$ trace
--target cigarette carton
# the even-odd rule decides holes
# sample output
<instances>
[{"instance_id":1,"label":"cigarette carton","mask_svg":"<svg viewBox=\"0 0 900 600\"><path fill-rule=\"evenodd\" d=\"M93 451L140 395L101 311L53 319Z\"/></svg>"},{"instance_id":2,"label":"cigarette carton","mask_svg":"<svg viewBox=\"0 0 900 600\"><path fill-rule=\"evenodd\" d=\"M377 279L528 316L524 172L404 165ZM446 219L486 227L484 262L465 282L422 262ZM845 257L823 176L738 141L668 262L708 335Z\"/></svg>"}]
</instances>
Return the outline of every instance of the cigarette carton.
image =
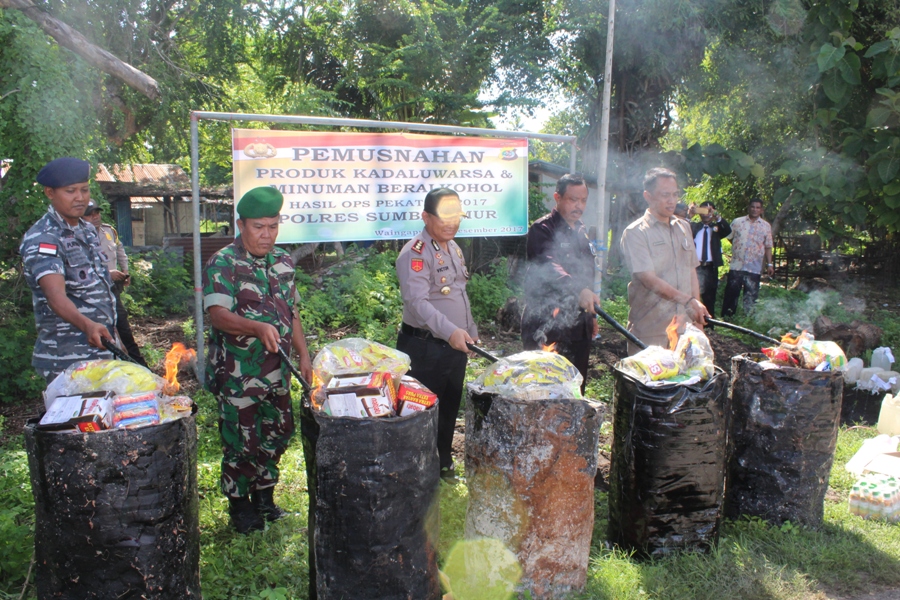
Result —
<instances>
[{"instance_id":1,"label":"cigarette carton","mask_svg":"<svg viewBox=\"0 0 900 600\"><path fill-rule=\"evenodd\" d=\"M110 428L113 412L113 392L99 391L80 395L59 397L54 400L50 408L41 419L38 425L38 429L51 430L76 430L84 432L93 432Z\"/></svg>"},{"instance_id":2,"label":"cigarette carton","mask_svg":"<svg viewBox=\"0 0 900 600\"><path fill-rule=\"evenodd\" d=\"M434 405L437 401L437 396L420 382L414 378L409 376L403 376L397 390L397 400L399 407L399 415L404 416L418 412L424 411Z\"/></svg>"}]
</instances>

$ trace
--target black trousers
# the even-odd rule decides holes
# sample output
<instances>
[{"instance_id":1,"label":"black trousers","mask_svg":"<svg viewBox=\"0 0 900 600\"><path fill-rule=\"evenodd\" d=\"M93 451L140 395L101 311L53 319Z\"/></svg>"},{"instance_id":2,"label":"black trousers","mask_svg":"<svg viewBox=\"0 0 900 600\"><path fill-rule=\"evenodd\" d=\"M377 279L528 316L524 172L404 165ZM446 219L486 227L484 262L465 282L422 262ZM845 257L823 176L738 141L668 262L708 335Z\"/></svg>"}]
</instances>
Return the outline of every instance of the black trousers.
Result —
<instances>
[{"instance_id":1,"label":"black trousers","mask_svg":"<svg viewBox=\"0 0 900 600\"><path fill-rule=\"evenodd\" d=\"M699 266L696 268L701 296L701 300L713 319L715 317L715 307L718 285L718 267L711 263L704 266Z\"/></svg>"},{"instance_id":2,"label":"black trousers","mask_svg":"<svg viewBox=\"0 0 900 600\"><path fill-rule=\"evenodd\" d=\"M134 338L128 318L126 310L122 302L120 293L116 287L114 287L114 293L116 300L116 308L117 314L116 329L128 355L138 363L146 367L147 365Z\"/></svg>"},{"instance_id":3,"label":"black trousers","mask_svg":"<svg viewBox=\"0 0 900 600\"><path fill-rule=\"evenodd\" d=\"M400 332L398 336L397 349L411 356L411 367L408 374L417 379L438 396L438 422L437 445L441 468L452 468L452 441L457 417L462 398L467 360L467 354L454 349L446 341L435 338L423 339Z\"/></svg>"},{"instance_id":4,"label":"black trousers","mask_svg":"<svg viewBox=\"0 0 900 600\"><path fill-rule=\"evenodd\" d=\"M743 289L743 306L745 314L749 314L755 304L758 296L761 278L761 274L742 271L733 271L729 271L723 301L723 316L731 316L735 314L739 296Z\"/></svg>"}]
</instances>

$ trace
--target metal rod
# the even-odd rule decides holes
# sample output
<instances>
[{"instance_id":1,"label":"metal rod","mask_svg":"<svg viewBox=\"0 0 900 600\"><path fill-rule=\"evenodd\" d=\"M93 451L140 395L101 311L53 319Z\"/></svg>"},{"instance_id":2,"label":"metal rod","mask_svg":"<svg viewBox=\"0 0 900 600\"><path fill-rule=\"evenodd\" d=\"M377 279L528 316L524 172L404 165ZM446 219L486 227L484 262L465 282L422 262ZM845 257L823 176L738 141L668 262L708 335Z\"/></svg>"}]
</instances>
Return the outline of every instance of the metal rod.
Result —
<instances>
[{"instance_id":1,"label":"metal rod","mask_svg":"<svg viewBox=\"0 0 900 600\"><path fill-rule=\"evenodd\" d=\"M197 361L197 373L202 374L205 369L204 336L205 331L203 313L201 245L200 226L199 168L199 150L198 117L196 112L192 112L190 125L191 139L191 172L193 227L193 263L195 312L194 317L196 333Z\"/></svg>"},{"instance_id":2,"label":"metal rod","mask_svg":"<svg viewBox=\"0 0 900 600\"><path fill-rule=\"evenodd\" d=\"M642 350L647 348L647 345L635 336L606 312L602 310L598 304L594 304L594 308L596 313L610 324L615 329L625 337L630 342Z\"/></svg>"},{"instance_id":3,"label":"metal rod","mask_svg":"<svg viewBox=\"0 0 900 600\"><path fill-rule=\"evenodd\" d=\"M309 393L311 389L310 384L305 379L299 371L293 364L287 353L279 346L278 349L278 353L282 360L292 373L298 380L305 393Z\"/></svg>"},{"instance_id":4,"label":"metal rod","mask_svg":"<svg viewBox=\"0 0 900 600\"><path fill-rule=\"evenodd\" d=\"M475 345L467 342L466 345L469 349L469 350L482 357L492 362L496 362L500 359L498 357Z\"/></svg>"},{"instance_id":5,"label":"metal rod","mask_svg":"<svg viewBox=\"0 0 900 600\"><path fill-rule=\"evenodd\" d=\"M736 331L776 345L780 345L781 341L776 339L743 327L726 322L710 318L706 318L707 324L718 326Z\"/></svg>"},{"instance_id":6,"label":"metal rod","mask_svg":"<svg viewBox=\"0 0 900 600\"><path fill-rule=\"evenodd\" d=\"M137 361L130 356L118 347L109 339L103 338L103 343L106 348L118 359L124 361L133 363L138 365Z\"/></svg>"},{"instance_id":7,"label":"metal rod","mask_svg":"<svg viewBox=\"0 0 900 600\"><path fill-rule=\"evenodd\" d=\"M192 118L219 120L252 121L301 124L340 127L360 127L463 134L480 135L509 138L528 138L561 143L575 143L578 136L513 131L457 126L359 119L324 117L317 117L298 115L275 115L198 111L192 111Z\"/></svg>"}]
</instances>

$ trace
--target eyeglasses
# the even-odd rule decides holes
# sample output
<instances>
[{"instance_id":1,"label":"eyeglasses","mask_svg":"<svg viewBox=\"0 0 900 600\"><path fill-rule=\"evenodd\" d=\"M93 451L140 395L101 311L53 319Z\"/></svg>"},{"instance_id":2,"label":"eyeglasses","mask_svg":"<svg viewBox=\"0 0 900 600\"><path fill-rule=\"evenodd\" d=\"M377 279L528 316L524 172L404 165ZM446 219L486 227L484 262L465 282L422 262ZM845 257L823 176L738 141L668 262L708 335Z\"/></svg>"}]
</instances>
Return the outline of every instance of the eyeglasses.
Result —
<instances>
[{"instance_id":1,"label":"eyeglasses","mask_svg":"<svg viewBox=\"0 0 900 600\"><path fill-rule=\"evenodd\" d=\"M669 200L682 201L685 197L684 193L678 192L671 193L667 192L659 192L659 197L664 200Z\"/></svg>"}]
</instances>

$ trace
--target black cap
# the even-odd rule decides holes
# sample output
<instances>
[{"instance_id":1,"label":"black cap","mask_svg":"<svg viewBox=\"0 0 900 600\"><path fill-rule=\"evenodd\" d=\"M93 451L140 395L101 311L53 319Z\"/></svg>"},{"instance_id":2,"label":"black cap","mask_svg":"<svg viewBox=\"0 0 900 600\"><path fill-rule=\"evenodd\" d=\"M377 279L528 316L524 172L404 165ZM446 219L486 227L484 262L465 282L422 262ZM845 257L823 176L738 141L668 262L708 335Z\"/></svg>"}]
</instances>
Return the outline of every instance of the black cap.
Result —
<instances>
[{"instance_id":1,"label":"black cap","mask_svg":"<svg viewBox=\"0 0 900 600\"><path fill-rule=\"evenodd\" d=\"M90 162L72 157L62 157L49 162L40 170L36 178L36 182L46 187L57 188L66 186L77 183L88 182L90 177Z\"/></svg>"}]
</instances>

